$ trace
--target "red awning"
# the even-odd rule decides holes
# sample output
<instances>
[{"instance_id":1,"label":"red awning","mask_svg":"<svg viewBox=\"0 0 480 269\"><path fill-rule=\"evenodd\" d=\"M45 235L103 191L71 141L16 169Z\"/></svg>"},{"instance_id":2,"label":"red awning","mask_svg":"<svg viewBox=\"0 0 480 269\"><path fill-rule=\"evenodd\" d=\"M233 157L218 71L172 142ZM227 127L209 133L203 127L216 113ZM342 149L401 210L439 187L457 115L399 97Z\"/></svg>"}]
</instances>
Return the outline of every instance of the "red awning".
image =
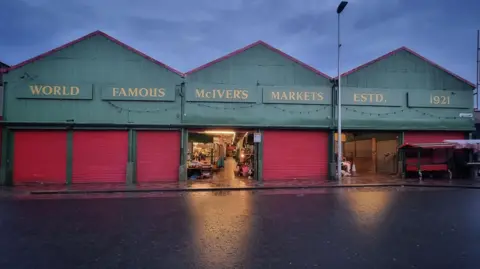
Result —
<instances>
[{"instance_id":1,"label":"red awning","mask_svg":"<svg viewBox=\"0 0 480 269\"><path fill-rule=\"evenodd\" d=\"M455 148L455 144L451 143L416 143L412 144L406 143L402 145L397 149L442 149Z\"/></svg>"}]
</instances>

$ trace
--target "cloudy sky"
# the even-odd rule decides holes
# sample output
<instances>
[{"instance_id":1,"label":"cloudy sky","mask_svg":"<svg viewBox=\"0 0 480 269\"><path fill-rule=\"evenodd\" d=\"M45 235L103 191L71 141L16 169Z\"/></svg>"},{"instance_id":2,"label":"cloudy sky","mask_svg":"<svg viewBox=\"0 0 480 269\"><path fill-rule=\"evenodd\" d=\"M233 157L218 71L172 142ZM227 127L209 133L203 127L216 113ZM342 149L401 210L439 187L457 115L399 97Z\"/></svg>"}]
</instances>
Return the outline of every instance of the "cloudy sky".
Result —
<instances>
[{"instance_id":1,"label":"cloudy sky","mask_svg":"<svg viewBox=\"0 0 480 269\"><path fill-rule=\"evenodd\" d=\"M262 40L332 76L336 75L336 38L337 24L335 10L339 0L40 0L2 0L0 6L0 61L13 65L96 30L101 30L127 44L183 72L187 71L258 40ZM480 0L351 0L342 16L343 55L342 73L401 46L406 46L474 83L476 79L476 30L480 28Z\"/></svg>"}]
</instances>

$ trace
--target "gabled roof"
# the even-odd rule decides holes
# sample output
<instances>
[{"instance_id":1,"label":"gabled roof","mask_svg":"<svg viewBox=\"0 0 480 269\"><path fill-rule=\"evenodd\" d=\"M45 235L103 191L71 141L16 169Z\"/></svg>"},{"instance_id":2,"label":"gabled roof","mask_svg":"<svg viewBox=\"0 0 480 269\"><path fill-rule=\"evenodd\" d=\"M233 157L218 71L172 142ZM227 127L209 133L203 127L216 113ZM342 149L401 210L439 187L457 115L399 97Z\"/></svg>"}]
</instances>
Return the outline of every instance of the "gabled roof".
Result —
<instances>
[{"instance_id":1,"label":"gabled roof","mask_svg":"<svg viewBox=\"0 0 480 269\"><path fill-rule=\"evenodd\" d=\"M169 70L170 71L175 73L181 76L185 75L184 74L169 66L157 60L156 60L149 56L114 38L103 32L98 30L68 43L44 53L25 61L10 67L10 68L3 69L4 73L9 71L14 70L28 64L39 60L54 53L69 47L85 40L92 37L97 36L102 36L119 45L143 57L148 60Z\"/></svg>"},{"instance_id":2,"label":"gabled roof","mask_svg":"<svg viewBox=\"0 0 480 269\"><path fill-rule=\"evenodd\" d=\"M416 52L404 46L401 47L390 52L373 60L359 66L351 70L346 72L341 75L343 77L358 71L364 68L373 64L389 57L401 51L406 51L416 56L424 61L445 72L463 82L474 88L476 87L473 83L448 70L445 68L422 56Z\"/></svg>"},{"instance_id":3,"label":"gabled roof","mask_svg":"<svg viewBox=\"0 0 480 269\"><path fill-rule=\"evenodd\" d=\"M7 68L10 66L0 61L0 67L4 67L5 68L6 67Z\"/></svg>"},{"instance_id":4,"label":"gabled roof","mask_svg":"<svg viewBox=\"0 0 480 269\"><path fill-rule=\"evenodd\" d=\"M241 53L249 49L259 45L262 45L272 51L279 54L284 57L302 66L311 71L328 79L331 79L331 77L309 65L295 58L272 46L261 40L258 41L244 47L234 51L224 56L205 64L191 70L185 73L187 75L191 74L206 68L214 64L225 60Z\"/></svg>"}]
</instances>

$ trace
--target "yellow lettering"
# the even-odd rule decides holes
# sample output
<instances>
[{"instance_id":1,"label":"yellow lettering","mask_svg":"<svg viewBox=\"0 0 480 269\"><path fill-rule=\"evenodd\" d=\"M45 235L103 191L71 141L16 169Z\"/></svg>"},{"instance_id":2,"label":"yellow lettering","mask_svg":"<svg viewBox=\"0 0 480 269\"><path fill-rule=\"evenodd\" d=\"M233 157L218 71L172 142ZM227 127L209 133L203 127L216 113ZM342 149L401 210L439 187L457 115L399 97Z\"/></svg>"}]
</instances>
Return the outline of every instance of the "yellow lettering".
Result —
<instances>
[{"instance_id":1,"label":"yellow lettering","mask_svg":"<svg viewBox=\"0 0 480 269\"><path fill-rule=\"evenodd\" d=\"M73 95L78 95L80 90L79 87L73 86L70 88L70 94Z\"/></svg>"},{"instance_id":2,"label":"yellow lettering","mask_svg":"<svg viewBox=\"0 0 480 269\"><path fill-rule=\"evenodd\" d=\"M58 85L54 86L44 85L46 86L34 85L30 85L29 87L31 91L32 95L52 95L61 96L78 95L80 91L79 87L75 86L70 86L68 92L68 86L60 86Z\"/></svg>"},{"instance_id":3,"label":"yellow lettering","mask_svg":"<svg viewBox=\"0 0 480 269\"><path fill-rule=\"evenodd\" d=\"M430 102L431 104L440 105L449 105L450 103L450 96L436 95L431 95L430 98Z\"/></svg>"},{"instance_id":4,"label":"yellow lettering","mask_svg":"<svg viewBox=\"0 0 480 269\"><path fill-rule=\"evenodd\" d=\"M51 95L53 91L53 88L50 86L44 86L42 89L42 93L45 95Z\"/></svg>"},{"instance_id":5,"label":"yellow lettering","mask_svg":"<svg viewBox=\"0 0 480 269\"><path fill-rule=\"evenodd\" d=\"M164 88L160 88L159 90L158 88L158 96L160 97L164 97L165 95L165 89Z\"/></svg>"},{"instance_id":6,"label":"yellow lettering","mask_svg":"<svg viewBox=\"0 0 480 269\"><path fill-rule=\"evenodd\" d=\"M310 99L311 94L308 92L304 92L304 96L305 94L304 99L304 100L309 101Z\"/></svg>"},{"instance_id":7,"label":"yellow lettering","mask_svg":"<svg viewBox=\"0 0 480 269\"><path fill-rule=\"evenodd\" d=\"M128 88L128 93L124 88L120 88L120 93L122 93L124 97L125 96L136 96L134 97L138 96L138 88Z\"/></svg>"},{"instance_id":8,"label":"yellow lettering","mask_svg":"<svg viewBox=\"0 0 480 269\"><path fill-rule=\"evenodd\" d=\"M139 95L142 97L144 97L148 96L148 89L144 88L141 88L139 91Z\"/></svg>"},{"instance_id":9,"label":"yellow lettering","mask_svg":"<svg viewBox=\"0 0 480 269\"><path fill-rule=\"evenodd\" d=\"M275 100L279 100L280 98L280 92L271 92L271 99Z\"/></svg>"},{"instance_id":10,"label":"yellow lettering","mask_svg":"<svg viewBox=\"0 0 480 269\"><path fill-rule=\"evenodd\" d=\"M232 99L247 99L248 97L248 90L234 89L216 89L208 90L208 91L204 89L196 89L195 91L196 98L217 99L215 98L223 99L221 98ZM166 94L164 93L160 96L162 97ZM164 89L161 90L164 91Z\"/></svg>"},{"instance_id":11,"label":"yellow lettering","mask_svg":"<svg viewBox=\"0 0 480 269\"><path fill-rule=\"evenodd\" d=\"M359 93L361 94L354 93L353 96L353 102L358 103L356 102L367 103L365 102L372 103L379 103L383 102L384 103L388 101L385 98L384 94L378 93Z\"/></svg>"},{"instance_id":12,"label":"yellow lettering","mask_svg":"<svg viewBox=\"0 0 480 269\"><path fill-rule=\"evenodd\" d=\"M204 98L205 96L205 90L203 89L198 89L194 90L196 91L196 97L199 98Z\"/></svg>"},{"instance_id":13,"label":"yellow lettering","mask_svg":"<svg viewBox=\"0 0 480 269\"><path fill-rule=\"evenodd\" d=\"M218 89L213 91L217 91L219 98L223 98L223 97L225 94L225 90Z\"/></svg>"},{"instance_id":14,"label":"yellow lettering","mask_svg":"<svg viewBox=\"0 0 480 269\"><path fill-rule=\"evenodd\" d=\"M296 96L297 100L304 100L301 92L296 92Z\"/></svg>"},{"instance_id":15,"label":"yellow lettering","mask_svg":"<svg viewBox=\"0 0 480 269\"><path fill-rule=\"evenodd\" d=\"M117 96L118 92L119 89L117 88L112 88L112 95L113 97Z\"/></svg>"},{"instance_id":16,"label":"yellow lettering","mask_svg":"<svg viewBox=\"0 0 480 269\"><path fill-rule=\"evenodd\" d=\"M360 97L361 102L367 102L368 98L368 95L364 94L361 94Z\"/></svg>"},{"instance_id":17,"label":"yellow lettering","mask_svg":"<svg viewBox=\"0 0 480 269\"><path fill-rule=\"evenodd\" d=\"M240 95L241 91L242 90L235 89L234 92L234 99L241 99Z\"/></svg>"},{"instance_id":18,"label":"yellow lettering","mask_svg":"<svg viewBox=\"0 0 480 269\"><path fill-rule=\"evenodd\" d=\"M241 91L242 99L248 99L248 90L243 90Z\"/></svg>"},{"instance_id":19,"label":"yellow lettering","mask_svg":"<svg viewBox=\"0 0 480 269\"><path fill-rule=\"evenodd\" d=\"M33 95L44 95L49 96L47 95L64 96L75 95L79 95L80 91L80 88L76 86L54 85L30 85L29 87L32 94Z\"/></svg>"},{"instance_id":20,"label":"yellow lettering","mask_svg":"<svg viewBox=\"0 0 480 269\"><path fill-rule=\"evenodd\" d=\"M295 100L295 92L289 92L289 96L288 96L287 100Z\"/></svg>"},{"instance_id":21,"label":"yellow lettering","mask_svg":"<svg viewBox=\"0 0 480 269\"><path fill-rule=\"evenodd\" d=\"M323 101L324 99L323 93L322 92L318 92L316 93L318 100Z\"/></svg>"},{"instance_id":22,"label":"yellow lettering","mask_svg":"<svg viewBox=\"0 0 480 269\"><path fill-rule=\"evenodd\" d=\"M126 92L125 88L120 88L118 92L118 96L127 96L127 90Z\"/></svg>"},{"instance_id":23,"label":"yellow lettering","mask_svg":"<svg viewBox=\"0 0 480 269\"><path fill-rule=\"evenodd\" d=\"M354 93L353 98L355 103L356 102L360 102L359 95Z\"/></svg>"},{"instance_id":24,"label":"yellow lettering","mask_svg":"<svg viewBox=\"0 0 480 269\"><path fill-rule=\"evenodd\" d=\"M157 97L157 88L149 88L149 96L152 97Z\"/></svg>"},{"instance_id":25,"label":"yellow lettering","mask_svg":"<svg viewBox=\"0 0 480 269\"><path fill-rule=\"evenodd\" d=\"M298 91L292 90L288 92L284 91L275 91L271 92L271 99L274 100L297 101L323 101L324 99L324 93L320 92L310 91ZM360 101L358 96L354 93L354 100L356 101Z\"/></svg>"},{"instance_id":26,"label":"yellow lettering","mask_svg":"<svg viewBox=\"0 0 480 269\"><path fill-rule=\"evenodd\" d=\"M61 91L60 93L61 90L61 87L59 86L53 86L54 91L54 95L61 95Z\"/></svg>"},{"instance_id":27,"label":"yellow lettering","mask_svg":"<svg viewBox=\"0 0 480 269\"><path fill-rule=\"evenodd\" d=\"M302 91L297 91L291 90L293 91L285 92L286 91L271 92L271 99L274 100L296 101L323 101L324 99L324 95L322 92L308 91L300 92ZM358 96L354 93L354 101L360 101Z\"/></svg>"},{"instance_id":28,"label":"yellow lettering","mask_svg":"<svg viewBox=\"0 0 480 269\"><path fill-rule=\"evenodd\" d=\"M42 87L37 85L31 85L30 88L33 95L40 95L40 94Z\"/></svg>"}]
</instances>

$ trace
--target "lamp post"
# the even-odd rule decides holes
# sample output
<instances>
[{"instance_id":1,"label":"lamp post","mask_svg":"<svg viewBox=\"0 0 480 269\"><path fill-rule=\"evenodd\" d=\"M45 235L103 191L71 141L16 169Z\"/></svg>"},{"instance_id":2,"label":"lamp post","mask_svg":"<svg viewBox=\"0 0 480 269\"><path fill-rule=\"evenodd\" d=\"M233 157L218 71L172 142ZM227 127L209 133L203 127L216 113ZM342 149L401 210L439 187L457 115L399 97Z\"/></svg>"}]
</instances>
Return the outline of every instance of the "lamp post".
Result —
<instances>
[{"instance_id":1,"label":"lamp post","mask_svg":"<svg viewBox=\"0 0 480 269\"><path fill-rule=\"evenodd\" d=\"M340 64L340 52L341 48L340 35L340 16L343 10L344 10L348 3L347 1L341 1L337 8L338 24L338 31L337 36L338 36L337 59L337 98L338 106L337 121L338 119L337 128L338 128L337 133L337 177L340 182L342 175L342 137L341 114L341 87Z\"/></svg>"}]
</instances>

